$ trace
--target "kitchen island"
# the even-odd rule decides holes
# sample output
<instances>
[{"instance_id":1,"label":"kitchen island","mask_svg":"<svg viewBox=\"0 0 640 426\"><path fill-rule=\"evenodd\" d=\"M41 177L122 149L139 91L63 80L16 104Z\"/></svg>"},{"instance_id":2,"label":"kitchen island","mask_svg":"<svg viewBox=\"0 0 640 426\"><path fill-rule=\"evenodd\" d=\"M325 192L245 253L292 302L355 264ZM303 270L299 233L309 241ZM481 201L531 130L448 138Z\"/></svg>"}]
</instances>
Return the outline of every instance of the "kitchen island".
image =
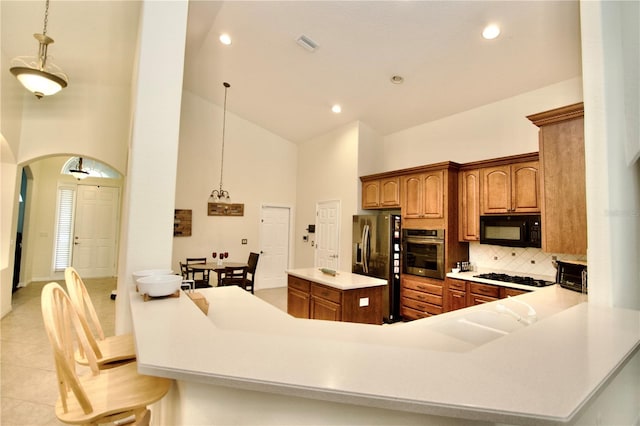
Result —
<instances>
[{"instance_id":1,"label":"kitchen island","mask_svg":"<svg viewBox=\"0 0 640 426\"><path fill-rule=\"evenodd\" d=\"M388 304L388 297L386 291L387 281L383 279L356 274L348 272L338 271L327 273L315 268L288 270L288 293L287 298L288 313L297 318L316 319L374 324L383 324L383 304Z\"/></svg>"},{"instance_id":2,"label":"kitchen island","mask_svg":"<svg viewBox=\"0 0 640 426\"><path fill-rule=\"evenodd\" d=\"M133 291L130 300L140 373L177 379L174 388L154 411L154 423L161 424L469 424L563 424L598 419L604 424L629 424L640 412L637 383L640 372L640 312L594 306L582 302L582 296L556 285L516 297L535 307L538 320L529 326L495 314L496 302L406 323L383 326L295 318L235 286L199 290L210 302L209 314L205 316L184 293L180 297L145 301ZM502 300L511 310L523 312L514 300Z\"/></svg>"}]
</instances>

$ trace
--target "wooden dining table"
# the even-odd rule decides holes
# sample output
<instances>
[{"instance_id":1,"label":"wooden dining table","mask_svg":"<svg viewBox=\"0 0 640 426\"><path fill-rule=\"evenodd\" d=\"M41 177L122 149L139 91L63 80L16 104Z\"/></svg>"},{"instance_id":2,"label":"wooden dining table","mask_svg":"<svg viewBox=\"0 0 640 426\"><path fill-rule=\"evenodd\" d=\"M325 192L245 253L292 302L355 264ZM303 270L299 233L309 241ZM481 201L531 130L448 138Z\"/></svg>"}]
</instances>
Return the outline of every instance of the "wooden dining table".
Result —
<instances>
[{"instance_id":1,"label":"wooden dining table","mask_svg":"<svg viewBox=\"0 0 640 426\"><path fill-rule=\"evenodd\" d=\"M220 263L216 262L198 263L192 263L187 266L189 269L195 272L198 271L204 271L206 270L215 272L217 276L217 286L221 281L221 277L224 272L226 267L239 268L243 268L247 269L249 265L245 262L225 262Z\"/></svg>"}]
</instances>

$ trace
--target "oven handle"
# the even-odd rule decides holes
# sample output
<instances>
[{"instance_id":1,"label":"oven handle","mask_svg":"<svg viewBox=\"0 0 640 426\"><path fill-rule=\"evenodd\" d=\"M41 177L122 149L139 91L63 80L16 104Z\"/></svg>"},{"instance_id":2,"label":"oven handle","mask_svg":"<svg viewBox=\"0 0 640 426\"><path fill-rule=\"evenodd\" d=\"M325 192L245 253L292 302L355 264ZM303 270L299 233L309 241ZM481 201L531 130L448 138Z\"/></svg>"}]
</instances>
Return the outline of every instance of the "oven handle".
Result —
<instances>
[{"instance_id":1,"label":"oven handle","mask_svg":"<svg viewBox=\"0 0 640 426\"><path fill-rule=\"evenodd\" d=\"M405 237L404 240L405 242L422 244L420 243L427 243L444 244L444 239L438 238L417 238Z\"/></svg>"}]
</instances>

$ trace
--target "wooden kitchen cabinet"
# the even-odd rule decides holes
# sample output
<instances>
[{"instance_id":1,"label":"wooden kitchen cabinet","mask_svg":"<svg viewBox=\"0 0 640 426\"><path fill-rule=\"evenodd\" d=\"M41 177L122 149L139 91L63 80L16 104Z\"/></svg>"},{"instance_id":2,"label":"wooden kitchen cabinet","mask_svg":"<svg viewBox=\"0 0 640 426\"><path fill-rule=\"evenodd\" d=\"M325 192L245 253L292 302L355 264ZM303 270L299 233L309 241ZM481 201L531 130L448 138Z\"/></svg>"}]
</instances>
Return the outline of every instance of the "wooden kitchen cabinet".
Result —
<instances>
[{"instance_id":1,"label":"wooden kitchen cabinet","mask_svg":"<svg viewBox=\"0 0 640 426\"><path fill-rule=\"evenodd\" d=\"M392 208L400 208L400 177L396 176L390 177L372 180L363 180L362 185L362 208L365 209Z\"/></svg>"},{"instance_id":2,"label":"wooden kitchen cabinet","mask_svg":"<svg viewBox=\"0 0 640 426\"><path fill-rule=\"evenodd\" d=\"M444 170L437 170L420 174L405 176L402 181L402 213L404 218L422 218L439 219L444 217Z\"/></svg>"},{"instance_id":3,"label":"wooden kitchen cabinet","mask_svg":"<svg viewBox=\"0 0 640 426\"><path fill-rule=\"evenodd\" d=\"M322 284L300 278L292 275L288 275L288 302L287 311L290 315L299 318L353 322L373 324L382 324L383 315L382 310L382 302L383 290L386 290L386 286L379 286L342 290Z\"/></svg>"},{"instance_id":4,"label":"wooden kitchen cabinet","mask_svg":"<svg viewBox=\"0 0 640 426\"><path fill-rule=\"evenodd\" d=\"M472 306L484 303L498 300L500 296L500 287L492 285L484 284L473 282L469 282L468 285L467 302L467 306Z\"/></svg>"},{"instance_id":5,"label":"wooden kitchen cabinet","mask_svg":"<svg viewBox=\"0 0 640 426\"><path fill-rule=\"evenodd\" d=\"M467 283L466 281L448 278L445 278L445 286L446 290L444 311L447 312L467 307L467 295L466 291Z\"/></svg>"},{"instance_id":6,"label":"wooden kitchen cabinet","mask_svg":"<svg viewBox=\"0 0 640 426\"><path fill-rule=\"evenodd\" d=\"M298 318L309 318L310 314L310 287L311 283L308 281L294 276L288 276L287 307L288 314Z\"/></svg>"},{"instance_id":7,"label":"wooden kitchen cabinet","mask_svg":"<svg viewBox=\"0 0 640 426\"><path fill-rule=\"evenodd\" d=\"M435 279L410 275L401 275L401 315L404 320L413 320L443 313L443 281Z\"/></svg>"},{"instance_id":8,"label":"wooden kitchen cabinet","mask_svg":"<svg viewBox=\"0 0 640 426\"><path fill-rule=\"evenodd\" d=\"M539 172L539 161L532 161L484 168L480 169L482 182L482 198L481 209L483 214L528 213L535 213L540 212L541 204L540 195Z\"/></svg>"},{"instance_id":9,"label":"wooden kitchen cabinet","mask_svg":"<svg viewBox=\"0 0 640 426\"><path fill-rule=\"evenodd\" d=\"M492 301L508 297L512 297L529 292L526 290L522 290L503 286L486 284L456 279L447 277L445 280L445 289L444 312L447 312Z\"/></svg>"},{"instance_id":10,"label":"wooden kitchen cabinet","mask_svg":"<svg viewBox=\"0 0 640 426\"><path fill-rule=\"evenodd\" d=\"M479 223L480 215L480 169L465 170L460 173L459 184L459 237L460 241L479 241L480 237L480 227Z\"/></svg>"},{"instance_id":11,"label":"wooden kitchen cabinet","mask_svg":"<svg viewBox=\"0 0 640 426\"><path fill-rule=\"evenodd\" d=\"M539 127L539 145L541 172L541 190L543 195L542 212L542 251L551 253L587 254L586 187L584 143L584 111L583 102L526 117Z\"/></svg>"},{"instance_id":12,"label":"wooden kitchen cabinet","mask_svg":"<svg viewBox=\"0 0 640 426\"><path fill-rule=\"evenodd\" d=\"M342 291L312 282L310 292L311 296L310 305L310 318L315 319L341 321Z\"/></svg>"}]
</instances>

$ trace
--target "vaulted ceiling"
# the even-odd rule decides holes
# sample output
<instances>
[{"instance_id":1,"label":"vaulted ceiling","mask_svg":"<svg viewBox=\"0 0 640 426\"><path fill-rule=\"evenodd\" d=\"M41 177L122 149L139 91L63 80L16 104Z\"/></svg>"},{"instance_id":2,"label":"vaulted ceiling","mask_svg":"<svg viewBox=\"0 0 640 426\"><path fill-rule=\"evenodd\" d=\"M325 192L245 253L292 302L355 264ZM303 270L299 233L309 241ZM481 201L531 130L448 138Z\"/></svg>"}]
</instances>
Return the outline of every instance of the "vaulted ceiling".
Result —
<instances>
[{"instance_id":1,"label":"vaulted ceiling","mask_svg":"<svg viewBox=\"0 0 640 426\"><path fill-rule=\"evenodd\" d=\"M186 51L184 89L220 105L224 95L223 81L229 81L228 110L294 142L304 141L358 119L384 135L581 75L579 5L577 1L310 1L195 1L190 2ZM107 85L126 84L131 78L140 5L138 1L73 1L51 0L48 33L57 42L49 48L54 61L68 73L71 85L92 81ZM44 1L2 0L2 58L36 54L37 45L31 34L42 31ZM499 23L502 33L497 39L489 41L481 38L481 30L489 23ZM313 53L295 42L303 34L319 45ZM227 47L217 40L221 32L230 34L233 43ZM336 103L342 104L342 114L333 114L329 108ZM404 76L404 84L391 84L392 75ZM3 64L1 72L8 72L8 64Z\"/></svg>"}]
</instances>

